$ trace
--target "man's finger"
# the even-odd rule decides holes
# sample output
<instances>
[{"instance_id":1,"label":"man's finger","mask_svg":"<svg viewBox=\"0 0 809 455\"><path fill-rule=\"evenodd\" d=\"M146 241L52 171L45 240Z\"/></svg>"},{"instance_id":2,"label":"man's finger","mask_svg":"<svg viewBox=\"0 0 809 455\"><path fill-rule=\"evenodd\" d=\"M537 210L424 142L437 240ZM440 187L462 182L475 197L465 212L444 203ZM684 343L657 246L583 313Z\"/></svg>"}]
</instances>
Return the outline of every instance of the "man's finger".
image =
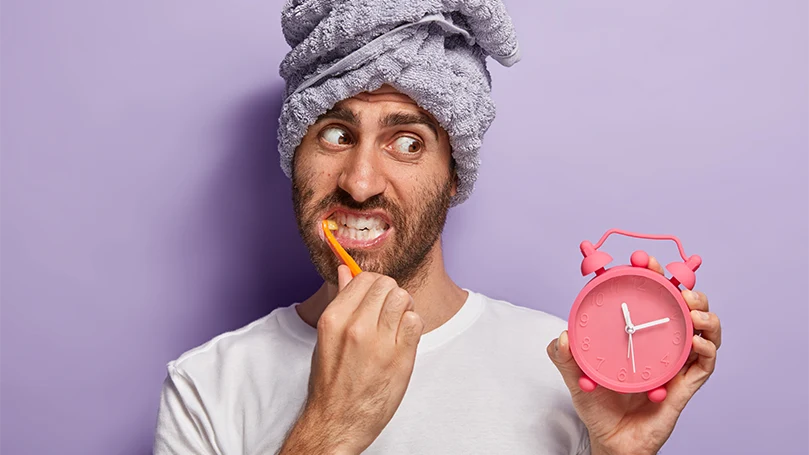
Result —
<instances>
[{"instance_id":1,"label":"man's finger","mask_svg":"<svg viewBox=\"0 0 809 455\"><path fill-rule=\"evenodd\" d=\"M696 335L693 336L693 350L698 354L697 361L690 366L686 372L685 377L685 382L689 389L689 400L708 379L714 371L716 362L716 347L712 342Z\"/></svg>"},{"instance_id":2,"label":"man's finger","mask_svg":"<svg viewBox=\"0 0 809 455\"><path fill-rule=\"evenodd\" d=\"M695 331L701 331L702 337L710 341L715 345L717 350L721 344L721 325L718 316L714 313L695 310L691 310L691 316Z\"/></svg>"},{"instance_id":3,"label":"man's finger","mask_svg":"<svg viewBox=\"0 0 809 455\"><path fill-rule=\"evenodd\" d=\"M647 266L647 268L660 274L665 276L665 272L663 268L659 262L658 262L654 256L649 256L649 262Z\"/></svg>"},{"instance_id":4,"label":"man's finger","mask_svg":"<svg viewBox=\"0 0 809 455\"><path fill-rule=\"evenodd\" d=\"M408 292L401 288L396 288L389 292L382 306L378 320L378 324L380 335L385 339L395 341L400 323L403 315L412 305L412 298Z\"/></svg>"},{"instance_id":5,"label":"man's finger","mask_svg":"<svg viewBox=\"0 0 809 455\"><path fill-rule=\"evenodd\" d=\"M687 360L681 369L681 373L684 374L691 365L692 364L697 361L698 355L693 349L692 349Z\"/></svg>"},{"instance_id":6,"label":"man's finger","mask_svg":"<svg viewBox=\"0 0 809 455\"><path fill-rule=\"evenodd\" d=\"M703 293L696 291L686 290L682 290L682 294L690 310L695 310L707 312L709 310L707 298Z\"/></svg>"},{"instance_id":7,"label":"man's finger","mask_svg":"<svg viewBox=\"0 0 809 455\"><path fill-rule=\"evenodd\" d=\"M708 379L714 371L716 362L716 347L712 342L694 334L692 353L697 355L697 361L686 367L686 371L670 382L669 391L671 402L680 412L687 404L694 395Z\"/></svg>"},{"instance_id":8,"label":"man's finger","mask_svg":"<svg viewBox=\"0 0 809 455\"><path fill-rule=\"evenodd\" d=\"M355 311L368 290L380 275L369 272L363 272L347 281L343 275L343 280L348 282L335 298L328 306L324 314L329 313L329 318L345 322ZM342 272L338 267L338 283Z\"/></svg>"},{"instance_id":9,"label":"man's finger","mask_svg":"<svg viewBox=\"0 0 809 455\"><path fill-rule=\"evenodd\" d=\"M699 355L695 363L685 375L694 382L699 383L704 382L713 372L715 367L717 347L709 340L695 335L693 338L694 351ZM694 371L695 367L700 371Z\"/></svg>"},{"instance_id":10,"label":"man's finger","mask_svg":"<svg viewBox=\"0 0 809 455\"><path fill-rule=\"evenodd\" d=\"M396 340L397 346L400 346L403 353L409 361L405 364L412 364L412 361L415 357L416 349L424 330L424 323L421 317L413 311L405 311L402 317L397 331Z\"/></svg>"},{"instance_id":11,"label":"man's finger","mask_svg":"<svg viewBox=\"0 0 809 455\"><path fill-rule=\"evenodd\" d=\"M396 281L391 277L383 275L378 275L375 281L368 289L358 306L355 312L355 316L366 324L375 331L377 330L380 312L382 307L390 292L398 288Z\"/></svg>"}]
</instances>

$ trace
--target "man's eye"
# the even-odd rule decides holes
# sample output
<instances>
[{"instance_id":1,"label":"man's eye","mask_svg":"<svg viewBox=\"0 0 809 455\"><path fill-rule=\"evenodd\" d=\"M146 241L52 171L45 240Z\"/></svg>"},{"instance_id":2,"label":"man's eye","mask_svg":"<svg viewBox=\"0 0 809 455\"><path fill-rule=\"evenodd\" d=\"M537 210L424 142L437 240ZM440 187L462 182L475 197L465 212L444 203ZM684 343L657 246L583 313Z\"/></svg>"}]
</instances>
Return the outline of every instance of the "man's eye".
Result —
<instances>
[{"instance_id":1,"label":"man's eye","mask_svg":"<svg viewBox=\"0 0 809 455\"><path fill-rule=\"evenodd\" d=\"M410 137L404 136L399 138L394 142L393 146L396 151L400 153L407 154L414 154L419 152L423 149L423 144L419 141Z\"/></svg>"},{"instance_id":2,"label":"man's eye","mask_svg":"<svg viewBox=\"0 0 809 455\"><path fill-rule=\"evenodd\" d=\"M340 128L334 127L329 127L322 132L322 137L328 142L337 145L343 145L350 144L351 140L350 137L346 131Z\"/></svg>"}]
</instances>

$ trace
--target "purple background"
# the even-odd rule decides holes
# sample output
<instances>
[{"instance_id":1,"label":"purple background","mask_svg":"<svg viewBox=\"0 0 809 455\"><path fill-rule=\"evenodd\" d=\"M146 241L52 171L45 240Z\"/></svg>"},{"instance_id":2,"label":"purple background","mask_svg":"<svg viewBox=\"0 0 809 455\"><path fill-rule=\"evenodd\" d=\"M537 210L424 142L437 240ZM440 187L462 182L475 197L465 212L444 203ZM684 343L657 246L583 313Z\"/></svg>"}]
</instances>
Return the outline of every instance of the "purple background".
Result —
<instances>
[{"instance_id":1,"label":"purple background","mask_svg":"<svg viewBox=\"0 0 809 455\"><path fill-rule=\"evenodd\" d=\"M9 0L2 3L2 449L3 454L143 454L149 452L165 363L219 333L242 326L276 307L306 297L319 283L295 231L288 182L278 167L275 139L281 84L276 68L287 48L279 29L280 2L72 1ZM597 239L609 228L679 235L687 252L705 258L697 281L722 319L725 338L716 373L687 408L663 453L807 454L807 336L808 84L807 8L806 1L754 2L543 2L509 1L522 45L523 61L509 70L490 63L499 116L487 135L479 184L471 200L451 212L445 238L449 270L461 285L563 316L586 279L580 276L578 242ZM623 264L635 248L644 248L668 262L678 259L673 243L610 238L604 248Z\"/></svg>"}]
</instances>

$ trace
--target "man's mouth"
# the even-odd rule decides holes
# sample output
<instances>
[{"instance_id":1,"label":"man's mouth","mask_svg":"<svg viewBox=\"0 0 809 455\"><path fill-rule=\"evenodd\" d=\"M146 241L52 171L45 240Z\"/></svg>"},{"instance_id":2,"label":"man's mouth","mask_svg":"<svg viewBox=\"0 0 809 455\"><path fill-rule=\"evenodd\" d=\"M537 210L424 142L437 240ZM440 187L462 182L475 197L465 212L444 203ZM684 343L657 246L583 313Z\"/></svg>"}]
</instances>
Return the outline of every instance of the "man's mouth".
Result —
<instances>
[{"instance_id":1,"label":"man's mouth","mask_svg":"<svg viewBox=\"0 0 809 455\"><path fill-rule=\"evenodd\" d=\"M354 213L337 210L326 218L337 223L337 230L333 231L336 239L345 247L366 247L378 243L385 235L388 231L390 227L389 223L379 214L369 213Z\"/></svg>"}]
</instances>

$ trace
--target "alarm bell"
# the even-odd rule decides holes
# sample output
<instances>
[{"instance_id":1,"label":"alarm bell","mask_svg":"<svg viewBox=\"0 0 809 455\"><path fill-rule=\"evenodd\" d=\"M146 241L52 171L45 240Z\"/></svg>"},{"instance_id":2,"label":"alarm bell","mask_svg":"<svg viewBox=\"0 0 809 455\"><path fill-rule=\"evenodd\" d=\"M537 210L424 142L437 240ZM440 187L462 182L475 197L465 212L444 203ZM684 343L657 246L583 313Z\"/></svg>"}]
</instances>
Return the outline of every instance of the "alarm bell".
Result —
<instances>
[{"instance_id":1,"label":"alarm bell","mask_svg":"<svg viewBox=\"0 0 809 455\"><path fill-rule=\"evenodd\" d=\"M604 267L614 260L609 254L599 250L596 250L592 243L586 240L580 244L580 249L584 257L581 264L581 272L584 277L599 270L604 268Z\"/></svg>"},{"instance_id":2,"label":"alarm bell","mask_svg":"<svg viewBox=\"0 0 809 455\"><path fill-rule=\"evenodd\" d=\"M667 265L666 269L674 276L672 281L676 280L675 285L676 287L679 282L681 284L690 290L695 286L696 277L694 272L699 268L702 262L701 258L697 255L693 255L688 258L686 262L673 262Z\"/></svg>"}]
</instances>

